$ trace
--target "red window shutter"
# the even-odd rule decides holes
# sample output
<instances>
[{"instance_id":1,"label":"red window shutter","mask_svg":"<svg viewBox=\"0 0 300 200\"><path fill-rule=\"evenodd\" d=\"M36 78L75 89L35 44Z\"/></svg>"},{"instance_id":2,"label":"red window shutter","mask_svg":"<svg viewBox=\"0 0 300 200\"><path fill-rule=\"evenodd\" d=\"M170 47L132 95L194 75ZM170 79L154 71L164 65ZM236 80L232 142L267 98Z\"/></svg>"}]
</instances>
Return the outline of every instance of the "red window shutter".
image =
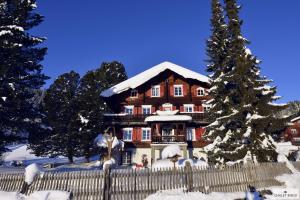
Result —
<instances>
[{"instance_id":1,"label":"red window shutter","mask_svg":"<svg viewBox=\"0 0 300 200\"><path fill-rule=\"evenodd\" d=\"M180 106L180 112L184 112L184 106Z\"/></svg>"},{"instance_id":2,"label":"red window shutter","mask_svg":"<svg viewBox=\"0 0 300 200\"><path fill-rule=\"evenodd\" d=\"M164 85L160 84L160 96L163 97L165 92L165 88Z\"/></svg>"},{"instance_id":3,"label":"red window shutter","mask_svg":"<svg viewBox=\"0 0 300 200\"><path fill-rule=\"evenodd\" d=\"M196 139L197 141L202 139L202 136L205 131L205 128L196 128Z\"/></svg>"},{"instance_id":4,"label":"red window shutter","mask_svg":"<svg viewBox=\"0 0 300 200\"><path fill-rule=\"evenodd\" d=\"M137 141L137 128L133 128L133 132L132 135L133 133L132 138L133 141Z\"/></svg>"},{"instance_id":5,"label":"red window shutter","mask_svg":"<svg viewBox=\"0 0 300 200\"><path fill-rule=\"evenodd\" d=\"M137 141L141 141L141 128L136 128L136 139Z\"/></svg>"},{"instance_id":6,"label":"red window shutter","mask_svg":"<svg viewBox=\"0 0 300 200\"><path fill-rule=\"evenodd\" d=\"M200 105L199 108L199 112L204 112L204 109L202 105Z\"/></svg>"},{"instance_id":7,"label":"red window shutter","mask_svg":"<svg viewBox=\"0 0 300 200\"><path fill-rule=\"evenodd\" d=\"M150 89L146 91L146 97L151 97L151 87Z\"/></svg>"},{"instance_id":8,"label":"red window shutter","mask_svg":"<svg viewBox=\"0 0 300 200\"><path fill-rule=\"evenodd\" d=\"M143 114L142 109L142 107L138 107L138 114Z\"/></svg>"},{"instance_id":9,"label":"red window shutter","mask_svg":"<svg viewBox=\"0 0 300 200\"><path fill-rule=\"evenodd\" d=\"M183 84L183 96L187 96L187 90L188 88L186 84Z\"/></svg>"},{"instance_id":10,"label":"red window shutter","mask_svg":"<svg viewBox=\"0 0 300 200\"><path fill-rule=\"evenodd\" d=\"M199 110L198 111L198 106L194 106L194 112L198 112Z\"/></svg>"},{"instance_id":11,"label":"red window shutter","mask_svg":"<svg viewBox=\"0 0 300 200\"><path fill-rule=\"evenodd\" d=\"M170 85L170 96L174 96L174 86L172 85Z\"/></svg>"},{"instance_id":12,"label":"red window shutter","mask_svg":"<svg viewBox=\"0 0 300 200\"><path fill-rule=\"evenodd\" d=\"M134 111L133 114L136 115L138 114L138 107L134 107Z\"/></svg>"},{"instance_id":13,"label":"red window shutter","mask_svg":"<svg viewBox=\"0 0 300 200\"><path fill-rule=\"evenodd\" d=\"M156 107L151 107L151 113L154 113L156 111L155 108Z\"/></svg>"}]
</instances>

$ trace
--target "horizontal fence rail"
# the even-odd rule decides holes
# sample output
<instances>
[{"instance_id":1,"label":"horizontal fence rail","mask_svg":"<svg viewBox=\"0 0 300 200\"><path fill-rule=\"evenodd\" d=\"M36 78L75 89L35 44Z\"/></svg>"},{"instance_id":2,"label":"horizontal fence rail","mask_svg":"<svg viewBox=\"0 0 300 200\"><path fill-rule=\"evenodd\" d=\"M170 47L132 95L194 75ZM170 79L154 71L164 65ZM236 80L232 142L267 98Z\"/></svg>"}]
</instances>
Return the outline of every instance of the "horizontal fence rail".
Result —
<instances>
[{"instance_id":1,"label":"horizontal fence rail","mask_svg":"<svg viewBox=\"0 0 300 200\"><path fill-rule=\"evenodd\" d=\"M59 190L71 192L74 200L141 200L158 191L163 190L182 189L187 192L191 191L207 193L214 192L231 192L246 191L249 185L259 188L264 188L272 186L279 186L283 185L274 178L278 176L287 173L291 173L284 163L261 163L259 164L228 166L221 169L213 167L197 167L167 168L155 169L151 168L145 169L131 169L97 170L85 171L57 172L49 171L36 178L33 183L29 188L26 194L30 194L34 191L49 190ZM24 180L24 173L0 173L0 191L20 191ZM300 169L300 162L294 162L295 168Z\"/></svg>"}]
</instances>

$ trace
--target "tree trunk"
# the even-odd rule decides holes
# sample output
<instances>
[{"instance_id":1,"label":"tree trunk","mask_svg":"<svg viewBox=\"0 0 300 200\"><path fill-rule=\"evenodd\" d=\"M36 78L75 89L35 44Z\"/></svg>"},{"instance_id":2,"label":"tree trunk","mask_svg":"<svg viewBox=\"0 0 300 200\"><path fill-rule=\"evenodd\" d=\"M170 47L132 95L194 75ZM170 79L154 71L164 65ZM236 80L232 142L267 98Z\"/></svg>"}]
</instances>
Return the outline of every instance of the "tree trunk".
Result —
<instances>
[{"instance_id":1,"label":"tree trunk","mask_svg":"<svg viewBox=\"0 0 300 200\"><path fill-rule=\"evenodd\" d=\"M73 157L72 155L68 155L69 164L70 162L72 164L74 162Z\"/></svg>"}]
</instances>

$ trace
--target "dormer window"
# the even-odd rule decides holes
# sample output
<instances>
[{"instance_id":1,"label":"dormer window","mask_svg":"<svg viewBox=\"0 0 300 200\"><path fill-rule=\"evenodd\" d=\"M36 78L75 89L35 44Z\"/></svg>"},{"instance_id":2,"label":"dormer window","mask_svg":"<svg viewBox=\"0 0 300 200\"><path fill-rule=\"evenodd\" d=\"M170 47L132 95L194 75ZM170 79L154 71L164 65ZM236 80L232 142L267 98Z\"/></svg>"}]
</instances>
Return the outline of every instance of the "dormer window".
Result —
<instances>
[{"instance_id":1,"label":"dormer window","mask_svg":"<svg viewBox=\"0 0 300 200\"><path fill-rule=\"evenodd\" d=\"M174 95L175 97L179 97L183 96L183 85L174 85Z\"/></svg>"},{"instance_id":2,"label":"dormer window","mask_svg":"<svg viewBox=\"0 0 300 200\"><path fill-rule=\"evenodd\" d=\"M160 97L160 85L154 85L156 86L152 86L151 91L151 96L154 97Z\"/></svg>"},{"instance_id":3,"label":"dormer window","mask_svg":"<svg viewBox=\"0 0 300 200\"><path fill-rule=\"evenodd\" d=\"M197 96L205 96L205 89L200 87L198 88L197 89Z\"/></svg>"},{"instance_id":4,"label":"dormer window","mask_svg":"<svg viewBox=\"0 0 300 200\"><path fill-rule=\"evenodd\" d=\"M138 91L136 90L131 90L130 97L133 98L137 98L138 96Z\"/></svg>"}]
</instances>

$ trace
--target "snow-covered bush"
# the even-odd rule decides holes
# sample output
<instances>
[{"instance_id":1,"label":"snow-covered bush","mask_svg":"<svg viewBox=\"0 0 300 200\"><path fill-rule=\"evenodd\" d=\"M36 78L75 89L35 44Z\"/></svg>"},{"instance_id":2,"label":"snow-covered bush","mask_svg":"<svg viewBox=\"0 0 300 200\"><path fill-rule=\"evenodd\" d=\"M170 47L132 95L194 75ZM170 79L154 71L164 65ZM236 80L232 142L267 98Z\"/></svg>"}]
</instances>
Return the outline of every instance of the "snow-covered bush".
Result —
<instances>
[{"instance_id":1,"label":"snow-covered bush","mask_svg":"<svg viewBox=\"0 0 300 200\"><path fill-rule=\"evenodd\" d=\"M113 136L110 135L106 133L107 134L100 134L95 138L94 142L99 148L101 152L100 154L100 158L105 161L108 161L113 160L114 162L110 165L118 163L115 161L117 160L120 158L120 149L121 151L124 147L124 142L118 139L117 137ZM105 168L104 164L103 166L103 170Z\"/></svg>"},{"instance_id":2,"label":"snow-covered bush","mask_svg":"<svg viewBox=\"0 0 300 200\"><path fill-rule=\"evenodd\" d=\"M37 175L41 174L41 170L39 166L35 163L34 163L30 165L25 168L25 182L29 185L31 185L34 179Z\"/></svg>"},{"instance_id":3,"label":"snow-covered bush","mask_svg":"<svg viewBox=\"0 0 300 200\"><path fill-rule=\"evenodd\" d=\"M180 157L181 155L181 151L179 145L175 144L171 144L164 148L161 155L162 155L162 159L167 159L172 158L176 156Z\"/></svg>"}]
</instances>

